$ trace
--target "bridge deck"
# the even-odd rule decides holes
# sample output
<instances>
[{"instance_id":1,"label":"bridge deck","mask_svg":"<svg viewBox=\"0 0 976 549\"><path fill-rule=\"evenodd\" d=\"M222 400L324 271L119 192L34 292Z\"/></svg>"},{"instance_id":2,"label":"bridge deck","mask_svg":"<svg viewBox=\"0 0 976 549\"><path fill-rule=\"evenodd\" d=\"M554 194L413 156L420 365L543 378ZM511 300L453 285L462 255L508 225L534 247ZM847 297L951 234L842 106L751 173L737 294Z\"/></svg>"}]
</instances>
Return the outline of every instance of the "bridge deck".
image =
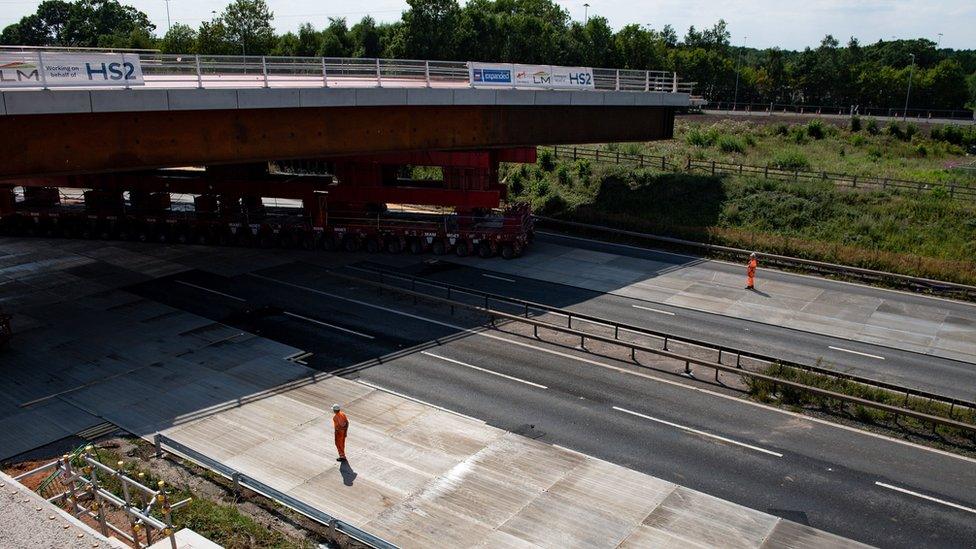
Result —
<instances>
[{"instance_id":1,"label":"bridge deck","mask_svg":"<svg viewBox=\"0 0 976 549\"><path fill-rule=\"evenodd\" d=\"M453 546L532 547L643 547L647 546L804 547L853 546L846 540L597 459L531 439L352 381L319 373L281 358L299 351L130 294L119 286L195 267L207 267L229 275L289 260L289 254L237 249L201 250L195 247L109 246L97 242L0 239L0 276L4 276L4 308L16 314L17 340L4 357L9 380L0 388L0 420L6 426L30 424L32 429L0 429L0 457L6 457L107 419L146 437L158 430L249 475L405 547ZM352 421L348 446L350 463L342 468L334 459L328 406L343 402ZM24 410L18 403L58 393L62 395ZM65 424L72 417L77 426L47 430L38 427Z\"/></svg>"}]
</instances>

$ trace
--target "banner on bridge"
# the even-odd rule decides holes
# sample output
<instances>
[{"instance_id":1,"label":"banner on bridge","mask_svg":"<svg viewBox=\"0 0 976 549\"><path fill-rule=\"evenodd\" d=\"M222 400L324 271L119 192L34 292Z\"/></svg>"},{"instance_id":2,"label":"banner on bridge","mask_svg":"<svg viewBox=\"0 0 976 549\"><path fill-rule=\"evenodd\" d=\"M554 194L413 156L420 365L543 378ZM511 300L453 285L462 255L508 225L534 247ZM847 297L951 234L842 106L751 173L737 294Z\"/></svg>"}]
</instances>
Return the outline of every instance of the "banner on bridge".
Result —
<instances>
[{"instance_id":1,"label":"banner on bridge","mask_svg":"<svg viewBox=\"0 0 976 549\"><path fill-rule=\"evenodd\" d=\"M474 87L495 88L500 87L531 88L548 89L591 90L595 88L592 68L584 67L568 67L544 65L538 65L478 63L470 62L469 67L470 84Z\"/></svg>"},{"instance_id":2,"label":"banner on bridge","mask_svg":"<svg viewBox=\"0 0 976 549\"><path fill-rule=\"evenodd\" d=\"M28 51L26 52L0 52L0 88L21 87L54 87L131 86L140 86L145 84L138 54L58 53Z\"/></svg>"}]
</instances>

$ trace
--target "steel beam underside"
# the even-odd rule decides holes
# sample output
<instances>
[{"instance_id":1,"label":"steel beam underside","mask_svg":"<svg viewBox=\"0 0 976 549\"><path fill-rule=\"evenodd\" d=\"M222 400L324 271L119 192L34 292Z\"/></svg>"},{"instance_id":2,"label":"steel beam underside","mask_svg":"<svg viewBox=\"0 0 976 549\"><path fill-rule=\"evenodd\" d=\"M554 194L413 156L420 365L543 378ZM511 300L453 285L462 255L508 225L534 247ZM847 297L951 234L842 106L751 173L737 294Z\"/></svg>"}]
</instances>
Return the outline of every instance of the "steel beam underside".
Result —
<instances>
[{"instance_id":1,"label":"steel beam underside","mask_svg":"<svg viewBox=\"0 0 976 549\"><path fill-rule=\"evenodd\" d=\"M199 165L234 164L250 162L437 150L445 151L665 139L673 136L674 107L596 106L493 106L401 106L99 113L7 116L0 118L0 149L5 152L0 168L0 179L13 179L35 176L101 173Z\"/></svg>"}]
</instances>

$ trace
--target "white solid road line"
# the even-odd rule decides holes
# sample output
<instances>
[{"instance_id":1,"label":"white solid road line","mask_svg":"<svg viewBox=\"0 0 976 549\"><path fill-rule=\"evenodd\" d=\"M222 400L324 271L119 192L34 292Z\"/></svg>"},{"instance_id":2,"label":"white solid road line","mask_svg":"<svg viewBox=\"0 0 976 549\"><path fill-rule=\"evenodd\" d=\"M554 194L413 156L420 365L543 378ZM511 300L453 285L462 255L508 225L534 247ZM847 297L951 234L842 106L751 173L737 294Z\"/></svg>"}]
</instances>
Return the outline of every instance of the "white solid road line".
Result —
<instances>
[{"instance_id":1,"label":"white solid road line","mask_svg":"<svg viewBox=\"0 0 976 549\"><path fill-rule=\"evenodd\" d=\"M881 360L885 360L884 356L875 355L857 351L842 348L834 346L828 346L828 348L834 350L854 354Z\"/></svg>"},{"instance_id":2,"label":"white solid road line","mask_svg":"<svg viewBox=\"0 0 976 549\"><path fill-rule=\"evenodd\" d=\"M482 276L485 277L513 283L517 281L516 280L508 278L490 274L482 273Z\"/></svg>"},{"instance_id":3,"label":"white solid road line","mask_svg":"<svg viewBox=\"0 0 976 549\"><path fill-rule=\"evenodd\" d=\"M203 291L211 293L225 297L242 302L245 302L246 300L235 296L218 291L207 288L183 281L177 280L176 283L194 288Z\"/></svg>"},{"instance_id":4,"label":"white solid road line","mask_svg":"<svg viewBox=\"0 0 976 549\"><path fill-rule=\"evenodd\" d=\"M692 428L629 410L615 406L612 409L622 412L646 419L699 435L739 446L778 457L783 457L783 454L755 446L733 440L722 436L716 435Z\"/></svg>"},{"instance_id":5,"label":"white solid road line","mask_svg":"<svg viewBox=\"0 0 976 549\"><path fill-rule=\"evenodd\" d=\"M839 429L861 436L869 437L958 460L976 464L976 459L966 456L873 432L811 416L743 399L739 397L669 379L575 355L487 333L483 327L467 328L458 325L332 293L253 273L246 275L294 288L402 316L458 330L458 335L469 334L487 338L502 342L507 345L513 345L532 349L539 352L616 371L625 374L672 386L732 402L738 405L754 407L765 412L789 416L798 420L821 425L833 429Z\"/></svg>"},{"instance_id":6,"label":"white solid road line","mask_svg":"<svg viewBox=\"0 0 976 549\"><path fill-rule=\"evenodd\" d=\"M368 339L375 339L374 336L338 326L314 319L293 313L284 310L285 315L305 321L323 326L351 334Z\"/></svg>"},{"instance_id":7,"label":"white solid road line","mask_svg":"<svg viewBox=\"0 0 976 549\"><path fill-rule=\"evenodd\" d=\"M951 502L940 499L902 488L888 484L876 481L875 484L882 487L906 494L944 505L971 513L976 514L976 509L964 506Z\"/></svg>"},{"instance_id":8,"label":"white solid road line","mask_svg":"<svg viewBox=\"0 0 976 549\"><path fill-rule=\"evenodd\" d=\"M672 316L675 316L675 313L673 312L663 310L637 305L632 305L633 308L644 310Z\"/></svg>"},{"instance_id":9,"label":"white solid road line","mask_svg":"<svg viewBox=\"0 0 976 549\"><path fill-rule=\"evenodd\" d=\"M472 365L453 359L441 356L425 351L421 351L421 354L435 358L469 368L511 380L542 389L548 389L547 386L539 384L519 378L490 370L488 369Z\"/></svg>"}]
</instances>

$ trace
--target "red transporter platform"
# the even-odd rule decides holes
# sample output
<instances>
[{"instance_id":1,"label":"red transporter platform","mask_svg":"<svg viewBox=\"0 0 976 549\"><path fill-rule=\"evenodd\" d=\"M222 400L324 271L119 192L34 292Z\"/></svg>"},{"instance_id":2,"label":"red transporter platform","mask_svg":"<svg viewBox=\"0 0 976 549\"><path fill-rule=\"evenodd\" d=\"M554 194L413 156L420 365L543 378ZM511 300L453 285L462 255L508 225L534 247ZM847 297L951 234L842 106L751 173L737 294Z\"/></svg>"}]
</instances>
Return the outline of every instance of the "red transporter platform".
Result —
<instances>
[{"instance_id":1,"label":"red transporter platform","mask_svg":"<svg viewBox=\"0 0 976 549\"><path fill-rule=\"evenodd\" d=\"M533 237L529 207L515 204L499 210L507 190L498 180L499 162L535 163L536 148L513 148L496 150L404 153L292 161L268 164L213 166L202 169L171 169L142 172L30 178L8 182L8 187L0 187L0 229L12 233L89 238L114 238L163 241L356 250L445 254L518 257ZM439 167L443 176L440 180L416 180L400 176L411 166ZM193 201L176 199L179 195L191 195ZM83 199L68 189L84 190ZM14 185L23 188L21 195L14 194ZM279 198L287 204L275 204Z\"/></svg>"}]
</instances>

